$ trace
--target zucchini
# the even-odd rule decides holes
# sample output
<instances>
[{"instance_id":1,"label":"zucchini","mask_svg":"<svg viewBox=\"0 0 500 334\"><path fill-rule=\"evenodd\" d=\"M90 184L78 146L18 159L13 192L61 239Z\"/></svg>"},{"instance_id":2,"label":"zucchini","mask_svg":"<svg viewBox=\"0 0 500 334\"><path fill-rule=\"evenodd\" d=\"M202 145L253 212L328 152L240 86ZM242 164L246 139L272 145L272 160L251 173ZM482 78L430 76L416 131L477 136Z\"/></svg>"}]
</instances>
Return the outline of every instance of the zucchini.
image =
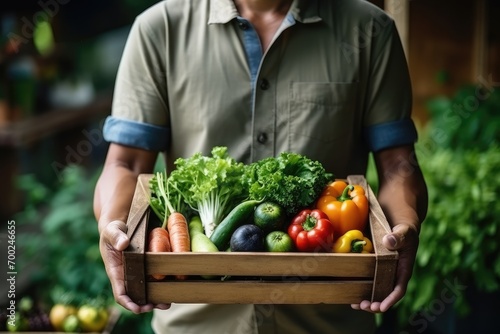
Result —
<instances>
[{"instance_id":1,"label":"zucchini","mask_svg":"<svg viewBox=\"0 0 500 334\"><path fill-rule=\"evenodd\" d=\"M228 247L231 236L236 229L241 226L249 222L249 219L253 218L254 211L257 205L263 201L257 200L247 200L237 205L216 227L214 231L210 237L211 240L216 246L220 251L225 251Z\"/></svg>"},{"instance_id":2,"label":"zucchini","mask_svg":"<svg viewBox=\"0 0 500 334\"><path fill-rule=\"evenodd\" d=\"M198 252L218 252L219 250L211 240L204 234L202 225L199 217L194 217L189 224L190 229L191 243L191 251L195 253ZM207 275L201 275L202 278L207 279L214 279L218 276Z\"/></svg>"},{"instance_id":3,"label":"zucchini","mask_svg":"<svg viewBox=\"0 0 500 334\"><path fill-rule=\"evenodd\" d=\"M197 233L192 237L191 242L191 248L192 252L217 252L219 251L217 247L215 245L205 234L201 233Z\"/></svg>"},{"instance_id":4,"label":"zucchini","mask_svg":"<svg viewBox=\"0 0 500 334\"><path fill-rule=\"evenodd\" d=\"M189 233L191 238L195 236L193 235L200 233L204 234L204 228L203 228L201 220L199 216L193 216L190 221L188 225Z\"/></svg>"}]
</instances>

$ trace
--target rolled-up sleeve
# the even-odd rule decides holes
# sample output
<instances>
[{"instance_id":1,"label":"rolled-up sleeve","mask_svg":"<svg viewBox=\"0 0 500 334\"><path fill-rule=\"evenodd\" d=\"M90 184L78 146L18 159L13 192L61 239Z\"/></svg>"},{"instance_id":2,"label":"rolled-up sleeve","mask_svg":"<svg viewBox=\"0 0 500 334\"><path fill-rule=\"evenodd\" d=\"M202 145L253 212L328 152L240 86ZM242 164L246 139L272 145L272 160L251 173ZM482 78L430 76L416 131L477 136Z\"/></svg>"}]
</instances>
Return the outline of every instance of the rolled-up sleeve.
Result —
<instances>
[{"instance_id":1,"label":"rolled-up sleeve","mask_svg":"<svg viewBox=\"0 0 500 334\"><path fill-rule=\"evenodd\" d=\"M104 134L104 139L109 142L154 151L163 151L167 150L168 140L170 137L170 128L158 126L151 124L138 122L111 116L109 116L105 121L103 130Z\"/></svg>"},{"instance_id":2,"label":"rolled-up sleeve","mask_svg":"<svg viewBox=\"0 0 500 334\"><path fill-rule=\"evenodd\" d=\"M370 151L375 152L392 147L404 145L411 145L416 142L418 137L414 122L410 119L404 119L400 120L371 126L365 129L365 137Z\"/></svg>"}]
</instances>

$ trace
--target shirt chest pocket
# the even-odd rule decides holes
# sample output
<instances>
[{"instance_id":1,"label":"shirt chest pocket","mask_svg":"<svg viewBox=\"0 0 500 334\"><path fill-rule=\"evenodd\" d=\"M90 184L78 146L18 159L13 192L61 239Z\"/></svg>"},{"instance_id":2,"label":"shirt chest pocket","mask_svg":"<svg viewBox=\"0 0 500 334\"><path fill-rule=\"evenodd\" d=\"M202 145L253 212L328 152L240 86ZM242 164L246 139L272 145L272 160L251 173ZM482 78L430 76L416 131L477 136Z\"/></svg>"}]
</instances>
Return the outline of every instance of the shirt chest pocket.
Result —
<instances>
[{"instance_id":1,"label":"shirt chest pocket","mask_svg":"<svg viewBox=\"0 0 500 334\"><path fill-rule=\"evenodd\" d=\"M288 117L290 138L292 148L296 145L315 145L311 141L330 143L337 141L344 142L351 140L353 135L356 131L353 127L355 124L355 113L357 109L357 83L303 82L291 82L289 93L289 113Z\"/></svg>"}]
</instances>

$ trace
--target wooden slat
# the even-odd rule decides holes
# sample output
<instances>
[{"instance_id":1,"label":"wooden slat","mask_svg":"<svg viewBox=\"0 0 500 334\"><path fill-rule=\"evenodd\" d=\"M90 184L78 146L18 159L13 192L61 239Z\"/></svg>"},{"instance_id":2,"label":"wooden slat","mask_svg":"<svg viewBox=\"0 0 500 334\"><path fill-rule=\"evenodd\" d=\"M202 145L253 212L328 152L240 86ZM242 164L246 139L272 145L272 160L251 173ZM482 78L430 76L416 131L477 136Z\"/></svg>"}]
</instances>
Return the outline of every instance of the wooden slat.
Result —
<instances>
[{"instance_id":1,"label":"wooden slat","mask_svg":"<svg viewBox=\"0 0 500 334\"><path fill-rule=\"evenodd\" d=\"M178 303L246 304L313 304L322 303L345 304L358 303L362 300L370 300L373 281L368 280L364 281L308 282L299 281L290 283L276 282L256 282L242 281L212 282L208 281L192 282L148 282L148 294L150 302L155 303L174 301Z\"/></svg>"},{"instance_id":2,"label":"wooden slat","mask_svg":"<svg viewBox=\"0 0 500 334\"><path fill-rule=\"evenodd\" d=\"M396 274L398 254L396 251L390 251L383 245L382 241L384 236L392 231L384 213L374 194L372 189L368 185L368 194L370 201L370 210L369 212L370 226L374 248L377 255L375 273L373 287L372 301L381 301L387 297L389 293L393 291Z\"/></svg>"},{"instance_id":3,"label":"wooden slat","mask_svg":"<svg viewBox=\"0 0 500 334\"><path fill-rule=\"evenodd\" d=\"M146 253L146 274L156 273L170 275L236 275L281 276L285 277L292 276L306 277L319 276L370 278L374 276L376 259L374 254L292 253L272 253L268 252L262 253L234 253L230 252L198 253Z\"/></svg>"},{"instance_id":4,"label":"wooden slat","mask_svg":"<svg viewBox=\"0 0 500 334\"><path fill-rule=\"evenodd\" d=\"M131 207L129 213L129 218L127 222L128 229L127 233L130 239L129 247L124 251L122 256L124 269L126 291L133 301L140 305L147 303L146 285L145 264L144 254L146 245L145 246L149 217L149 204L148 196L144 187L144 182L148 179L149 175L141 174L138 178Z\"/></svg>"},{"instance_id":5,"label":"wooden slat","mask_svg":"<svg viewBox=\"0 0 500 334\"><path fill-rule=\"evenodd\" d=\"M125 253L124 251L123 256L123 263L124 271L125 287L128 295L136 304L141 305L147 304L146 284L146 280L144 272L144 262L144 254L131 252Z\"/></svg>"},{"instance_id":6,"label":"wooden slat","mask_svg":"<svg viewBox=\"0 0 500 334\"><path fill-rule=\"evenodd\" d=\"M348 182L363 185L370 204L369 217L369 225L376 257L376 264L373 285L373 292L371 297L371 301L382 301L393 290L397 265L398 253L387 249L382 242L383 238L386 234L392 232L385 215L372 190L364 176L356 175L348 176Z\"/></svg>"},{"instance_id":7,"label":"wooden slat","mask_svg":"<svg viewBox=\"0 0 500 334\"><path fill-rule=\"evenodd\" d=\"M139 175L128 217L127 224L128 229L127 232L127 237L132 238L140 222L141 222L149 207L149 181L152 176L146 174ZM142 244L142 241L139 242Z\"/></svg>"}]
</instances>

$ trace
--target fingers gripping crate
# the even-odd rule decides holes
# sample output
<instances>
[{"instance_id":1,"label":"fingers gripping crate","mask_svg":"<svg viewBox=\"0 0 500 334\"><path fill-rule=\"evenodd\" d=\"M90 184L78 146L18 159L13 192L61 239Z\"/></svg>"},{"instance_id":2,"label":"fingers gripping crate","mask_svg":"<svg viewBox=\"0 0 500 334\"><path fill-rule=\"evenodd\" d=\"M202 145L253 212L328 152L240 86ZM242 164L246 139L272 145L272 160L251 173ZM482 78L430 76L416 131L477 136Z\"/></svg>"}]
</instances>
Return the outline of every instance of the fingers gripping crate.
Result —
<instances>
[{"instance_id":1,"label":"fingers gripping crate","mask_svg":"<svg viewBox=\"0 0 500 334\"><path fill-rule=\"evenodd\" d=\"M271 304L314 304L318 303L341 304L359 303L363 300L381 301L393 290L398 256L397 252L387 250L382 244L382 237L391 230L375 195L363 176L352 175L347 178L348 183L363 185L370 203L369 218L369 226L370 236L374 246L374 253L367 254L311 253L290 252L286 253L256 252L171 253L152 253L146 251L146 242L149 229L148 225L151 213L149 207L149 181L152 175L143 174L139 176L128 220L128 235L131 241L127 250L123 252L124 274L127 293L137 304L154 303ZM166 280L156 281L150 277L154 273L167 275ZM187 280L176 280L174 275L189 275ZM206 279L201 277L211 276L216 278Z\"/></svg>"}]
</instances>

